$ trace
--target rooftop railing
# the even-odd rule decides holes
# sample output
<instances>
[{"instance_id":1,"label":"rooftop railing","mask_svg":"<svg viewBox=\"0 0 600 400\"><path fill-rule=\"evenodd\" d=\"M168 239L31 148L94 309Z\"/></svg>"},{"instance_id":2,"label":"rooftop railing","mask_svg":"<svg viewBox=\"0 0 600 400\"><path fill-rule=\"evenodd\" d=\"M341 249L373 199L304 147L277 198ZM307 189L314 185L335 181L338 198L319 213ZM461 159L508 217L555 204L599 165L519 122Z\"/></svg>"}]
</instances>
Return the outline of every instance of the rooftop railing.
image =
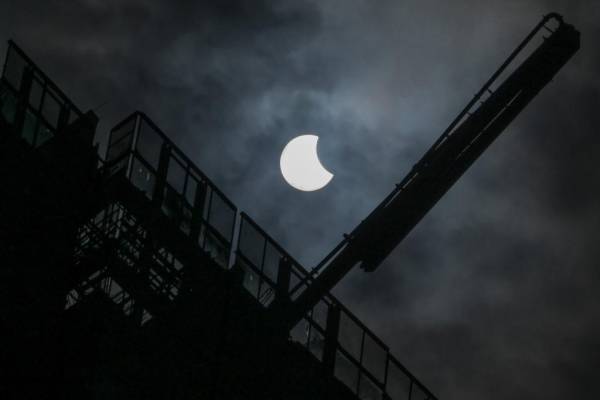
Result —
<instances>
[{"instance_id":1,"label":"rooftop railing","mask_svg":"<svg viewBox=\"0 0 600 400\"><path fill-rule=\"evenodd\" d=\"M6 121L14 126L17 133L25 140L34 147L39 147L53 137L56 133L83 114L46 74L13 42L9 40L7 53L3 67L0 88L0 111Z\"/></svg>"},{"instance_id":2,"label":"rooftop railing","mask_svg":"<svg viewBox=\"0 0 600 400\"><path fill-rule=\"evenodd\" d=\"M230 268L232 245L237 209L233 204L167 137L145 114L136 111L112 129L110 134L106 157L106 166L110 174L123 173L127 179L161 209L179 228L182 232L191 237L224 268Z\"/></svg>"},{"instance_id":3,"label":"rooftop railing","mask_svg":"<svg viewBox=\"0 0 600 400\"><path fill-rule=\"evenodd\" d=\"M338 323L335 329L335 342L334 375L351 389L362 399L424 400L435 399L434 395L391 354L388 347L336 298L331 294L327 294L319 302L290 332L290 339L303 345L317 360L324 361L325 341L328 334L330 313L339 312ZM236 265L243 269L245 277L243 283L245 288L265 307L269 306L274 300L279 271L279 259L284 258L290 261L291 268L290 288L296 287L299 283L301 289L312 281L309 273L257 224L246 213L241 213L239 232L236 254ZM298 290L292 296L293 300L302 290Z\"/></svg>"},{"instance_id":4,"label":"rooftop railing","mask_svg":"<svg viewBox=\"0 0 600 400\"><path fill-rule=\"evenodd\" d=\"M121 173L151 201L161 208L183 233L194 238L198 245L209 253L221 267L228 269L234 266L244 271L243 287L264 307L268 307L275 301L281 260L285 259L290 263L289 296L292 301L313 281L311 275L255 222L245 213L239 213L233 204L168 138L144 113L135 112L111 129L105 164L109 174ZM318 360L324 361L327 331L335 328L333 346L333 374L362 399L425 400L435 398L390 352L388 347L336 298L328 293L290 332L290 339L302 345ZM338 313L336 327L328 326L330 313ZM232 242L237 233L237 243Z\"/></svg>"}]
</instances>

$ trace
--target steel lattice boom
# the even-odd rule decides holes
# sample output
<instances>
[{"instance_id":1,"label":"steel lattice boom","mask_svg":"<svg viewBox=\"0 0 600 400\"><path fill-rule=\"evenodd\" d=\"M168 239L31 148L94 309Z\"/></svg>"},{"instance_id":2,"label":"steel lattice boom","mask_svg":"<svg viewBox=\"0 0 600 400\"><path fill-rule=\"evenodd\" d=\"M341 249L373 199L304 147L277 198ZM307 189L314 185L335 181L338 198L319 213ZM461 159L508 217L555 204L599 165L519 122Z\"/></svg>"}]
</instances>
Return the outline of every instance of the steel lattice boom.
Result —
<instances>
[{"instance_id":1,"label":"steel lattice boom","mask_svg":"<svg viewBox=\"0 0 600 400\"><path fill-rule=\"evenodd\" d=\"M359 265L367 271L373 271L408 234L471 165L554 76L579 48L579 32L571 25L565 23L559 14L548 14L530 33L486 83L403 180L366 219L361 222L313 271L323 270L297 299L289 304L282 316L290 328L349 272L354 266ZM501 83L493 89L503 72L543 28L551 34ZM551 20L558 24L554 30L546 26ZM481 105L472 111L476 102Z\"/></svg>"}]
</instances>

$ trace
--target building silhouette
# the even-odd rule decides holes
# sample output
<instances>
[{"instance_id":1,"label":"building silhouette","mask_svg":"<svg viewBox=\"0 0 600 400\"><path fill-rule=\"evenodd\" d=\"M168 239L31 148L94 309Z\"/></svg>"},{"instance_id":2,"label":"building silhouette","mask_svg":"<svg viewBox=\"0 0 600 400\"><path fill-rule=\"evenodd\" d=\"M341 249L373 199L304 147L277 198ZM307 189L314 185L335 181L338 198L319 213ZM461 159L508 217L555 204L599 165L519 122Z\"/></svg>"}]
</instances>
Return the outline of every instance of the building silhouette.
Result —
<instances>
[{"instance_id":1,"label":"building silhouette","mask_svg":"<svg viewBox=\"0 0 600 400\"><path fill-rule=\"evenodd\" d=\"M112 399L401 399L424 400L436 397L391 354L387 346L329 291L359 260L366 271L374 270L379 263L578 49L580 34L552 13L536 27L392 194L313 271L307 271L245 213L241 212L144 113L136 111L110 130L106 155L101 158L93 141L98 119L92 111L82 112L15 43L10 40L0 85L0 173L4 182L0 205L0 302L2 338L0 394L3 398ZM545 27L551 35L503 82L498 80L525 45ZM405 202L419 205L406 215Z\"/></svg>"}]
</instances>

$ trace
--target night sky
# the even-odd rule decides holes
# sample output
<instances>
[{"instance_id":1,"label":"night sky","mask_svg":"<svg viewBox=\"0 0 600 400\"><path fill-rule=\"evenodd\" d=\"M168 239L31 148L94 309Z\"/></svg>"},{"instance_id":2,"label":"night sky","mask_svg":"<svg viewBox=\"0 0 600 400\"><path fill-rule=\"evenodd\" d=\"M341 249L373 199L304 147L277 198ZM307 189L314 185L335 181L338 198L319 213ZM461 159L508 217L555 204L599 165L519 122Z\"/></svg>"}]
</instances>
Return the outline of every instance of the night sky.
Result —
<instances>
[{"instance_id":1,"label":"night sky","mask_svg":"<svg viewBox=\"0 0 600 400\"><path fill-rule=\"evenodd\" d=\"M96 140L103 145L109 128L136 109L146 112L232 200L310 269L394 187L520 41L547 12L558 11L582 33L582 48L373 275L354 270L333 292L389 345L395 355L441 399L537 399L600 398L600 248L599 161L600 149L600 1L276 1L206 1L108 0L26 2L5 0L0 3L0 40L14 39L83 110L94 109L101 119ZM307 131L320 134L319 157L335 177L325 189L308 194L286 185L279 171L279 156L287 140Z\"/></svg>"}]
</instances>

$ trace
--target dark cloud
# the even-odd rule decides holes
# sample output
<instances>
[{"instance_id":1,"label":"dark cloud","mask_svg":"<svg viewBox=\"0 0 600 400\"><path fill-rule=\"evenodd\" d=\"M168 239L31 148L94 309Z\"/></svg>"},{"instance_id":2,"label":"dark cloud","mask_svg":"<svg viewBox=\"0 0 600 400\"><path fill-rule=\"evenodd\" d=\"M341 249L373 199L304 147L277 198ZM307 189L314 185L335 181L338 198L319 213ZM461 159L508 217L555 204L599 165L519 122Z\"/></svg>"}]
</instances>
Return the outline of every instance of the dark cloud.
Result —
<instances>
[{"instance_id":1,"label":"dark cloud","mask_svg":"<svg viewBox=\"0 0 600 400\"><path fill-rule=\"evenodd\" d=\"M344 233L351 230L401 178L542 15L555 9L582 31L582 49L373 275L354 270L334 292L390 345L396 355L441 398L592 398L600 394L594 385L600 357L599 274L596 267L600 251L595 243L600 221L598 155L600 116L600 53L597 49L600 32L600 4L592 1L461 1L457 2L255 1L182 2L92 0L75 2L49 1L36 3L5 1L0 8L0 37L13 37L83 109L109 102L97 111L102 118L98 141L115 122L137 108L149 114L225 192L308 267L318 261ZM324 164L337 175L328 187L316 193L299 193L285 185L276 166L284 143L300 132L318 132L322 138L319 151Z\"/></svg>"}]
</instances>

